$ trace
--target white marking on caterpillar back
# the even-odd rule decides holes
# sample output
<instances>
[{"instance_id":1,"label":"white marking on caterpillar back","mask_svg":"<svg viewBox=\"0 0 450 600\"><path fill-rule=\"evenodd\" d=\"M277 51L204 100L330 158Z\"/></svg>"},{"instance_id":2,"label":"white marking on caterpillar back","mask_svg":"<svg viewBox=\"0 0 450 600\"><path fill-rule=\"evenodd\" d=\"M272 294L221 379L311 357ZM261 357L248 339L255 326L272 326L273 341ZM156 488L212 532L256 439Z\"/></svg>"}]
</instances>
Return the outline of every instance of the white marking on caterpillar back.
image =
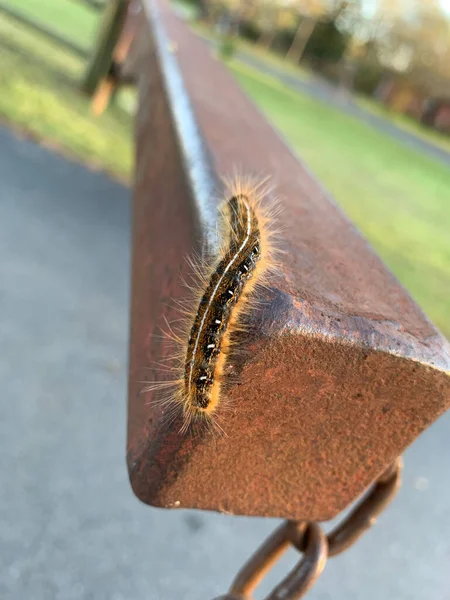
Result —
<instances>
[{"instance_id":1,"label":"white marking on caterpillar back","mask_svg":"<svg viewBox=\"0 0 450 600\"><path fill-rule=\"evenodd\" d=\"M234 263L247 243L250 236L251 230L250 208L246 200L242 199L243 202L246 208L247 228L247 235L239 248L224 270L215 287L208 303L200 324L195 341L191 360L189 366L188 387L192 387L192 374L200 337L203 331L207 315L218 290L223 279Z\"/></svg>"}]
</instances>

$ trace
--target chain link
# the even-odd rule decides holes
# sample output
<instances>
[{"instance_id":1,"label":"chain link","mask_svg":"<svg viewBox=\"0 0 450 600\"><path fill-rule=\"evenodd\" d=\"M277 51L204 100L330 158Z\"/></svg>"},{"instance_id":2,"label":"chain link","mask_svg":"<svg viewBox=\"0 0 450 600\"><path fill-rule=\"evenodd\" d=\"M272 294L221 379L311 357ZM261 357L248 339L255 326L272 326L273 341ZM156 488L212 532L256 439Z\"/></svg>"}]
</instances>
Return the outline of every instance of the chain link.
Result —
<instances>
[{"instance_id":1,"label":"chain link","mask_svg":"<svg viewBox=\"0 0 450 600\"><path fill-rule=\"evenodd\" d=\"M293 569L269 594L264 600L299 600L312 586L323 571L327 558L336 556L351 546L375 523L376 519L396 495L401 483L402 460L398 458L382 475L363 498L339 525L326 536L318 524L295 521L286 521L273 532L241 569L232 584L228 593L214 600L252 600L252 593L266 574L289 547L293 546L302 553L302 558Z\"/></svg>"}]
</instances>

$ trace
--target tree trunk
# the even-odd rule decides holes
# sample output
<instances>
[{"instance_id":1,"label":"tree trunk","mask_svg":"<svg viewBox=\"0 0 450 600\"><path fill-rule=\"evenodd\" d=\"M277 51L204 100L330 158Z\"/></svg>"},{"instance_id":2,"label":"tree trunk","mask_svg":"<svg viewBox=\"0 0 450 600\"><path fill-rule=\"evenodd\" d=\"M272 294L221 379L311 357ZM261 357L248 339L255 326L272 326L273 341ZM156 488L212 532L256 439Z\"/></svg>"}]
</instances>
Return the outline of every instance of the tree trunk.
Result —
<instances>
[{"instance_id":1,"label":"tree trunk","mask_svg":"<svg viewBox=\"0 0 450 600\"><path fill-rule=\"evenodd\" d=\"M275 37L275 29L269 29L271 30L266 30L262 32L258 40L258 44L260 44L265 48L269 50L271 46Z\"/></svg>"},{"instance_id":2,"label":"tree trunk","mask_svg":"<svg viewBox=\"0 0 450 600\"><path fill-rule=\"evenodd\" d=\"M313 18L306 17L302 19L290 48L286 56L286 58L296 63L300 62L308 42L316 26L317 20Z\"/></svg>"},{"instance_id":3,"label":"tree trunk","mask_svg":"<svg viewBox=\"0 0 450 600\"><path fill-rule=\"evenodd\" d=\"M208 21L210 20L210 14L206 0L198 0L198 3L197 3L199 11L199 19L207 22Z\"/></svg>"}]
</instances>

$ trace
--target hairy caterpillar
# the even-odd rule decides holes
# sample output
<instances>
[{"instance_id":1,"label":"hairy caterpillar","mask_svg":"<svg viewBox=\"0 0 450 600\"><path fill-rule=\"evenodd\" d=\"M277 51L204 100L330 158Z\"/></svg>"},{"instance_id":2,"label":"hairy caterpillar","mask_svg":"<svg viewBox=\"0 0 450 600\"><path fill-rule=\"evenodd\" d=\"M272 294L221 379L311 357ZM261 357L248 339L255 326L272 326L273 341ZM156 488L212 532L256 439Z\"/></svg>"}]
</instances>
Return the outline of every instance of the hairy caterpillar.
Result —
<instances>
[{"instance_id":1,"label":"hairy caterpillar","mask_svg":"<svg viewBox=\"0 0 450 600\"><path fill-rule=\"evenodd\" d=\"M276 210L274 203L267 200L269 190L265 182L257 183L250 179L237 178L227 184L228 191L227 198L220 207L220 249L213 258L188 259L193 271L193 284L189 285L190 297L184 302L176 302L183 315L182 324L177 331L167 323L169 331L165 334L176 347L176 353L172 357L174 364L167 369L176 375L174 379L151 384L145 390L165 390L163 404L168 406L169 415L174 415L180 408L183 413L183 425L181 431L186 432L192 422L203 421L220 429L215 419L218 411L226 405L225 373L235 334L244 328L243 317L254 309L257 304L256 292L267 280L267 276L274 267L273 222Z\"/></svg>"}]
</instances>

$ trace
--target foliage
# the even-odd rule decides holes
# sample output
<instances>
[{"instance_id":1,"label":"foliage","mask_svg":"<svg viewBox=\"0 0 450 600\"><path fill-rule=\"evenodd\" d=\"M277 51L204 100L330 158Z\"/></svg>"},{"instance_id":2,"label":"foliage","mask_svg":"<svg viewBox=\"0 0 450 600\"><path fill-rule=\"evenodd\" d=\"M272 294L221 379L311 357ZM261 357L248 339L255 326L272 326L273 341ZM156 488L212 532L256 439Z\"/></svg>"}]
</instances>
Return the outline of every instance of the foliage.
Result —
<instances>
[{"instance_id":1,"label":"foliage","mask_svg":"<svg viewBox=\"0 0 450 600\"><path fill-rule=\"evenodd\" d=\"M370 96L374 95L382 79L384 71L378 62L363 61L359 63L355 72L353 80L353 89L363 94Z\"/></svg>"},{"instance_id":2,"label":"foliage","mask_svg":"<svg viewBox=\"0 0 450 600\"><path fill-rule=\"evenodd\" d=\"M235 52L235 43L232 37L224 36L219 39L217 51L220 58L225 61L231 59Z\"/></svg>"},{"instance_id":3,"label":"foliage","mask_svg":"<svg viewBox=\"0 0 450 600\"><path fill-rule=\"evenodd\" d=\"M239 33L243 38L248 40L252 42L256 42L260 39L262 32L256 21L250 20L241 20L239 27Z\"/></svg>"},{"instance_id":4,"label":"foliage","mask_svg":"<svg viewBox=\"0 0 450 600\"><path fill-rule=\"evenodd\" d=\"M247 39L285 55L296 64L304 58L315 67L328 72L339 62L349 63L355 75L353 81L357 89L372 93L381 77L383 70L394 71L408 76L409 80L432 95L450 95L448 84L450 80L450 27L449 17L443 10L441 0L374 0L372 12L364 0L299 0L289 2L284 0L200 0L207 6L213 21L226 14L236 23L235 31ZM355 48L371 48L371 54L354 52Z\"/></svg>"},{"instance_id":5,"label":"foliage","mask_svg":"<svg viewBox=\"0 0 450 600\"><path fill-rule=\"evenodd\" d=\"M359 59L356 63L356 67L354 76L353 85L354 89L370 96L373 95L382 79L384 73L384 69L380 62L377 54L376 47L373 42L369 41L361 47Z\"/></svg>"},{"instance_id":6,"label":"foliage","mask_svg":"<svg viewBox=\"0 0 450 600\"><path fill-rule=\"evenodd\" d=\"M334 19L323 21L317 23L312 34L305 47L304 57L312 61L325 62L337 62L343 57L349 40L349 34L343 32L338 28Z\"/></svg>"},{"instance_id":7,"label":"foliage","mask_svg":"<svg viewBox=\"0 0 450 600\"><path fill-rule=\"evenodd\" d=\"M390 21L385 34L380 40L380 55L385 65L407 75L409 79L419 86L439 95L443 91L449 93L450 69L450 23L438 0L422 0L415 2L408 13L399 13Z\"/></svg>"}]
</instances>

